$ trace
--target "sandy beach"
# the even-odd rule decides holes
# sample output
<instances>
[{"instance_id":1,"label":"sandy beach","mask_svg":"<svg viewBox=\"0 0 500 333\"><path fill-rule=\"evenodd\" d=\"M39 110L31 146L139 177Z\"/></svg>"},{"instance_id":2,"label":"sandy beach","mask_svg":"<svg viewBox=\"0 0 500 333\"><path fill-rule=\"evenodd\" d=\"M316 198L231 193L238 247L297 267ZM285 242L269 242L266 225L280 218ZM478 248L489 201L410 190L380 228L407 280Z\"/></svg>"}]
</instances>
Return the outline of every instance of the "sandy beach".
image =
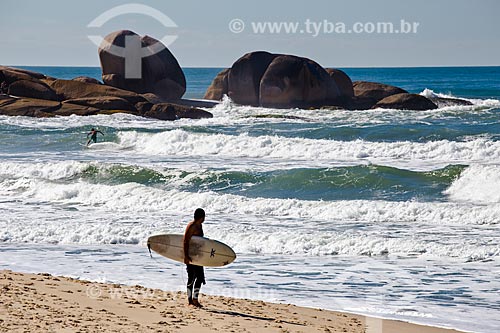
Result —
<instances>
[{"instance_id":1,"label":"sandy beach","mask_svg":"<svg viewBox=\"0 0 500 333\"><path fill-rule=\"evenodd\" d=\"M29 274L3 270L0 274L0 332L199 332L346 332L350 333L361 332L406 332L441 333L458 331L416 325L403 322L379 319L318 309L305 308L287 304L274 304L261 301L202 295L201 301L205 306L201 309L190 307L185 304L185 294L145 288L141 286L129 286L98 283L42 274Z\"/></svg>"}]
</instances>

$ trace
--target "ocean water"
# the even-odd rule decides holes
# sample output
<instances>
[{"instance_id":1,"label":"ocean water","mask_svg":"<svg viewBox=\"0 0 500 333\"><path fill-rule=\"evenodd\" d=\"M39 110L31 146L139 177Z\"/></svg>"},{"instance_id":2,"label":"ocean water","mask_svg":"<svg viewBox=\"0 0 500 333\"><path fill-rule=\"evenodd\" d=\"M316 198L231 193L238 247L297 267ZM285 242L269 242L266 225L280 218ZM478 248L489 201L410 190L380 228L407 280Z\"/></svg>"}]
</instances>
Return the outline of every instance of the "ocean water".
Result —
<instances>
[{"instance_id":1,"label":"ocean water","mask_svg":"<svg viewBox=\"0 0 500 333\"><path fill-rule=\"evenodd\" d=\"M148 236L157 233L182 233L195 208L202 207L206 210L205 234L233 246L239 257L230 267L206 269L207 283L201 292L311 306L478 332L496 332L500 326L500 223L500 67L458 68L432 68L344 69L355 80L370 80L398 85L412 92L466 98L473 106L449 107L431 111L372 110L368 111L280 110L235 105L228 98L211 110L214 119L167 122L126 115L42 119L0 116L0 208L0 268L66 275L91 280L145 285L170 290L184 290L184 266L154 254L151 259L144 244ZM200 98L220 68L185 68L189 98ZM54 77L67 78L83 75L100 78L99 68L28 67ZM89 127L98 127L106 136L89 148L83 147Z\"/></svg>"}]
</instances>

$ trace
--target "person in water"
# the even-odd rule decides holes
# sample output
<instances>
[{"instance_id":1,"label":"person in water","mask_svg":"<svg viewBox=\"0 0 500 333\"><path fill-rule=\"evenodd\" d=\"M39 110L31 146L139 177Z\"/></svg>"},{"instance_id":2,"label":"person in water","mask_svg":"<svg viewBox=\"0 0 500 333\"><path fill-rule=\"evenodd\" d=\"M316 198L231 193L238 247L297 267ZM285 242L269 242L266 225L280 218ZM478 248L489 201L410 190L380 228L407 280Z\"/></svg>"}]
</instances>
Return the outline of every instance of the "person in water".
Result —
<instances>
[{"instance_id":1,"label":"person in water","mask_svg":"<svg viewBox=\"0 0 500 333\"><path fill-rule=\"evenodd\" d=\"M87 147L91 142L96 143L97 141L97 133L99 133L104 136L104 134L100 131L93 128L92 128L90 132L87 135L87 137L88 139L90 135L90 139L87 142Z\"/></svg>"},{"instance_id":2,"label":"person in water","mask_svg":"<svg viewBox=\"0 0 500 333\"><path fill-rule=\"evenodd\" d=\"M186 228L183 241L184 257L184 262L185 262L188 275L187 287L188 303L189 305L201 308L202 306L198 300L200 290L202 284L205 284L204 267L191 264L192 260L189 254L189 244L192 236L204 236L202 225L205 219L205 211L199 207L194 213L194 220L189 223Z\"/></svg>"}]
</instances>

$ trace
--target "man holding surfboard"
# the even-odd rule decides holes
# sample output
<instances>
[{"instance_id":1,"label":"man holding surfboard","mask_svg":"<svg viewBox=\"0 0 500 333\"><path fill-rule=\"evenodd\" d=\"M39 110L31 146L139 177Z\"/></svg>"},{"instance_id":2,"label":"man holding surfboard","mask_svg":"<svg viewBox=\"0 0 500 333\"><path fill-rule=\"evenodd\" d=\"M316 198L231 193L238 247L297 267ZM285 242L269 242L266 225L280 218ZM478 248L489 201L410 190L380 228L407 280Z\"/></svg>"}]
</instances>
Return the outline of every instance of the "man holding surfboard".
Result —
<instances>
[{"instance_id":1,"label":"man holding surfboard","mask_svg":"<svg viewBox=\"0 0 500 333\"><path fill-rule=\"evenodd\" d=\"M192 236L198 236L203 237L204 235L202 225L205 219L205 211L199 207L194 214L194 220L189 223L186 228L183 240L184 262L186 265L188 276L187 288L188 300L189 305L201 308L203 306L199 303L198 298L201 287L205 282L204 270L203 266L199 266L190 264L193 261L189 255L189 247Z\"/></svg>"}]
</instances>

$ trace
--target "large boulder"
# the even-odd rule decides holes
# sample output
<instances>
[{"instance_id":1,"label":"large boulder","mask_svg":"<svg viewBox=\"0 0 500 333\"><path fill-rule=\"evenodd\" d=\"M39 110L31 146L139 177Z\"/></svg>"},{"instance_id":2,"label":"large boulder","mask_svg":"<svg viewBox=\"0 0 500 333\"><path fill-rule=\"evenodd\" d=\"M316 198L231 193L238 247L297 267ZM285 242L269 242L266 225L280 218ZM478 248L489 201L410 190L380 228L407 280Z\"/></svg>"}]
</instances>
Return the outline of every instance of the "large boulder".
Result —
<instances>
[{"instance_id":1,"label":"large boulder","mask_svg":"<svg viewBox=\"0 0 500 333\"><path fill-rule=\"evenodd\" d=\"M8 97L0 99L0 114L4 115L15 116L47 117L53 116L53 112L57 110L61 107L61 103L56 101L51 101L38 99L26 98L14 98Z\"/></svg>"},{"instance_id":2,"label":"large boulder","mask_svg":"<svg viewBox=\"0 0 500 333\"><path fill-rule=\"evenodd\" d=\"M376 82L358 81L353 82L354 96L349 107L349 108L354 109L359 109L364 110L372 108L377 102L389 96L402 93L408 93L407 91L398 87L393 86Z\"/></svg>"},{"instance_id":3,"label":"large boulder","mask_svg":"<svg viewBox=\"0 0 500 333\"><path fill-rule=\"evenodd\" d=\"M111 96L103 96L101 97L93 97L72 99L64 101L63 104L75 104L77 105L91 107L103 110L119 110L136 111L136 109L133 105L123 98ZM141 103L146 103L144 102L138 102Z\"/></svg>"},{"instance_id":4,"label":"large boulder","mask_svg":"<svg viewBox=\"0 0 500 333\"><path fill-rule=\"evenodd\" d=\"M277 107L281 108L302 107L320 106L338 98L339 91L334 81L326 71L325 69L310 59L288 55L281 55L275 57L268 67L261 79L260 86L260 105L267 107Z\"/></svg>"},{"instance_id":5,"label":"large boulder","mask_svg":"<svg viewBox=\"0 0 500 333\"><path fill-rule=\"evenodd\" d=\"M379 101L373 108L393 109L408 110L427 110L438 109L437 105L427 98L423 96L417 94L403 93L392 95Z\"/></svg>"},{"instance_id":6,"label":"large boulder","mask_svg":"<svg viewBox=\"0 0 500 333\"><path fill-rule=\"evenodd\" d=\"M407 91L398 87L393 86L376 82L358 81L353 82L354 95L359 98L365 98L372 99L378 101L389 96L402 93L408 93Z\"/></svg>"},{"instance_id":7,"label":"large boulder","mask_svg":"<svg viewBox=\"0 0 500 333\"><path fill-rule=\"evenodd\" d=\"M105 84L132 91L139 93L154 93L168 100L174 100L182 97L186 89L186 83L184 74L176 59L172 54L160 41L148 36L141 37L132 31L126 30L120 30L107 35L99 48L99 56L103 75L102 77ZM120 55L115 55L113 49L124 50L125 42L127 36L140 39L142 58L142 69L141 78L127 78L125 71L125 58Z\"/></svg>"},{"instance_id":8,"label":"large boulder","mask_svg":"<svg viewBox=\"0 0 500 333\"><path fill-rule=\"evenodd\" d=\"M9 95L26 97L38 99L50 100L57 101L58 98L55 92L46 84L39 80L28 80L20 79L10 84L8 88L8 93Z\"/></svg>"},{"instance_id":9,"label":"large boulder","mask_svg":"<svg viewBox=\"0 0 500 333\"><path fill-rule=\"evenodd\" d=\"M259 100L260 86L261 79L266 71L269 65L277 55L262 51L258 51L246 54L237 60L232 66L228 75L228 96L236 103L246 105L258 106L260 102Z\"/></svg>"},{"instance_id":10,"label":"large boulder","mask_svg":"<svg viewBox=\"0 0 500 333\"><path fill-rule=\"evenodd\" d=\"M223 96L228 94L228 79L230 68L227 68L218 73L207 90L204 96L204 99L215 100L222 100Z\"/></svg>"},{"instance_id":11,"label":"large boulder","mask_svg":"<svg viewBox=\"0 0 500 333\"><path fill-rule=\"evenodd\" d=\"M326 68L327 72L334 81L338 88L340 93L340 97L346 98L350 98L354 97L353 82L347 74L341 70L332 68Z\"/></svg>"},{"instance_id":12,"label":"large boulder","mask_svg":"<svg viewBox=\"0 0 500 333\"><path fill-rule=\"evenodd\" d=\"M194 119L211 118L214 116L209 112L196 108L185 106L169 103L160 103L152 106L150 110L143 114L144 116L158 119L163 120L175 120L185 118Z\"/></svg>"},{"instance_id":13,"label":"large boulder","mask_svg":"<svg viewBox=\"0 0 500 333\"><path fill-rule=\"evenodd\" d=\"M100 81L94 78L86 76L80 76L72 79L72 80L80 82L86 83L103 84Z\"/></svg>"},{"instance_id":14,"label":"large boulder","mask_svg":"<svg viewBox=\"0 0 500 333\"><path fill-rule=\"evenodd\" d=\"M9 84L19 80L34 80L47 79L50 78L43 74L27 70L12 67L0 66L0 76Z\"/></svg>"},{"instance_id":15,"label":"large boulder","mask_svg":"<svg viewBox=\"0 0 500 333\"><path fill-rule=\"evenodd\" d=\"M51 88L53 89L61 100L68 100L73 99L88 98L109 96L118 97L124 99L130 103L134 104L140 102L146 101L145 98L136 93L105 85L81 82L77 81L57 79L49 83Z\"/></svg>"},{"instance_id":16,"label":"large boulder","mask_svg":"<svg viewBox=\"0 0 500 333\"><path fill-rule=\"evenodd\" d=\"M85 116L98 115L96 114L102 113L100 109L88 106L66 103L62 102L61 107L56 110L52 112L52 114L60 116L68 116L72 115Z\"/></svg>"}]
</instances>

